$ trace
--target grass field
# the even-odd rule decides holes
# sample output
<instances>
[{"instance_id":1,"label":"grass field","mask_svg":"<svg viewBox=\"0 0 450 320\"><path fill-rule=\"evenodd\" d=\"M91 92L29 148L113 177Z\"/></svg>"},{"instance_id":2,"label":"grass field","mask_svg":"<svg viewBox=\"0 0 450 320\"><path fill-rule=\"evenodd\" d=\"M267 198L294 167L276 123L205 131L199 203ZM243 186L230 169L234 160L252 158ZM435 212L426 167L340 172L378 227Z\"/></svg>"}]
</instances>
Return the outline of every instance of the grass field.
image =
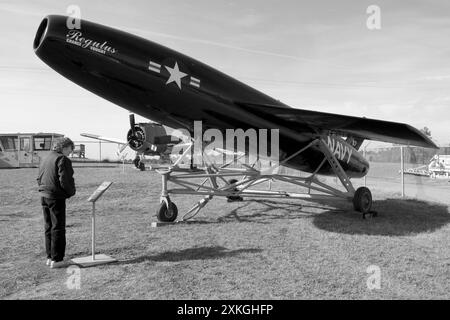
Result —
<instances>
[{"instance_id":1,"label":"grass field","mask_svg":"<svg viewBox=\"0 0 450 320\"><path fill-rule=\"evenodd\" d=\"M370 169L386 176L369 177L367 182L374 195L374 207L378 212L377 218L363 220L348 203L315 203L296 200L249 200L228 204L224 199L216 198L191 222L155 228L150 227L159 201L160 179L157 173L137 171L128 166L123 174L120 167L96 167L74 168L78 194L67 202L67 258L90 255L90 204L85 201L101 182L106 180L115 182L97 204L97 251L119 259L115 264L80 269L80 289L68 289L67 282L70 276L65 269L52 270L44 265L43 222L35 180L37 169L0 170L0 299L366 299L450 299L450 215L448 211L450 186L447 182L419 181L415 178L408 178L406 190L418 190L423 199L399 199L400 189L395 167ZM369 266L380 267L381 288L370 290L366 283L372 274L367 272ZM182 213L194 203L195 197L178 196L173 198ZM430 202L426 195L436 195L438 202Z\"/></svg>"}]
</instances>

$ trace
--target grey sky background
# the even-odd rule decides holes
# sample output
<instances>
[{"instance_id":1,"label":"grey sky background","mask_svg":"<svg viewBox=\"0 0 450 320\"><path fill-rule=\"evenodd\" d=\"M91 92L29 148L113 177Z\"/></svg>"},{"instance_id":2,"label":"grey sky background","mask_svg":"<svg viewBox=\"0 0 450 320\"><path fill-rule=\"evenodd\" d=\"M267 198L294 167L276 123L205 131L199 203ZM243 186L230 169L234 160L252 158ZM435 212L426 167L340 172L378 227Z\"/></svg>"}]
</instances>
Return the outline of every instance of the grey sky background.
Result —
<instances>
[{"instance_id":1,"label":"grey sky background","mask_svg":"<svg viewBox=\"0 0 450 320\"><path fill-rule=\"evenodd\" d=\"M41 19L48 14L65 14L69 4L79 5L83 19L119 28L169 47L208 64L293 107L402 122L421 128L427 125L438 145L449 145L450 83L450 1L443 0L381 1L372 0L336 1L214 1L210 0L84 1L0 1L0 95L1 101L0 132L59 132L80 141L79 133L88 132L124 139L128 126L128 111L96 96L59 75L37 58L32 49L32 41ZM381 7L381 30L370 30L366 27L367 7L373 4ZM146 121L138 116L136 121Z\"/></svg>"}]
</instances>

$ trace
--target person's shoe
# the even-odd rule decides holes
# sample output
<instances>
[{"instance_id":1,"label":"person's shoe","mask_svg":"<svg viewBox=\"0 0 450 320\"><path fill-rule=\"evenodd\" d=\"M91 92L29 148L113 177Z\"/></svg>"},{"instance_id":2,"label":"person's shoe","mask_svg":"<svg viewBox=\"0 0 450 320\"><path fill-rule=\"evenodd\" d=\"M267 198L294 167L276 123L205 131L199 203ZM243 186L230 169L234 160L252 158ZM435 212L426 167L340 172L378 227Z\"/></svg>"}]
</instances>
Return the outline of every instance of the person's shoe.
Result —
<instances>
[{"instance_id":1,"label":"person's shoe","mask_svg":"<svg viewBox=\"0 0 450 320\"><path fill-rule=\"evenodd\" d=\"M46 266L50 266L52 261L51 259L47 259L46 262Z\"/></svg>"},{"instance_id":2,"label":"person's shoe","mask_svg":"<svg viewBox=\"0 0 450 320\"><path fill-rule=\"evenodd\" d=\"M69 265L68 261L63 260L61 261L55 262L57 261L51 261L50 268L54 269L56 268L60 268L67 267Z\"/></svg>"}]
</instances>

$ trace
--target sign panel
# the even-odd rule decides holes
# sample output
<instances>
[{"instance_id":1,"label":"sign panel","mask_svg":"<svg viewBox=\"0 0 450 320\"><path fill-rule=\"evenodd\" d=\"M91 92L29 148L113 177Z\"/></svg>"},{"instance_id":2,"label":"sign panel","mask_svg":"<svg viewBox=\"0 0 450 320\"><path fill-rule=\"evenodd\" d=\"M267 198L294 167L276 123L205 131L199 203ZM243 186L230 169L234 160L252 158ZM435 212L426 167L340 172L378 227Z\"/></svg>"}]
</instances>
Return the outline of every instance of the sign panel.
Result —
<instances>
[{"instance_id":1,"label":"sign panel","mask_svg":"<svg viewBox=\"0 0 450 320\"><path fill-rule=\"evenodd\" d=\"M88 199L89 202L96 202L109 187L110 187L113 182L104 181L101 185L100 185Z\"/></svg>"}]
</instances>

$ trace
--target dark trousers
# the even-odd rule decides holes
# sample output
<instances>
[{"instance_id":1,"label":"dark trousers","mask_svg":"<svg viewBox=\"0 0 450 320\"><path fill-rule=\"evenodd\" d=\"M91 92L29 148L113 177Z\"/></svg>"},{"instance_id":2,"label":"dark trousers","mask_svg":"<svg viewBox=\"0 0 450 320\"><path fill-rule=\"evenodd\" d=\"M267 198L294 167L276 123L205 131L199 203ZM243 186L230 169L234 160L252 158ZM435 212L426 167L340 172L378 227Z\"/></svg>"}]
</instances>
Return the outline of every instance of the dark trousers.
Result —
<instances>
[{"instance_id":1,"label":"dark trousers","mask_svg":"<svg viewBox=\"0 0 450 320\"><path fill-rule=\"evenodd\" d=\"M65 255L66 237L65 238L66 229L65 231L66 223L66 208L65 199L52 199L41 197L45 226L45 243L47 258L51 259L57 262L62 261Z\"/></svg>"}]
</instances>

